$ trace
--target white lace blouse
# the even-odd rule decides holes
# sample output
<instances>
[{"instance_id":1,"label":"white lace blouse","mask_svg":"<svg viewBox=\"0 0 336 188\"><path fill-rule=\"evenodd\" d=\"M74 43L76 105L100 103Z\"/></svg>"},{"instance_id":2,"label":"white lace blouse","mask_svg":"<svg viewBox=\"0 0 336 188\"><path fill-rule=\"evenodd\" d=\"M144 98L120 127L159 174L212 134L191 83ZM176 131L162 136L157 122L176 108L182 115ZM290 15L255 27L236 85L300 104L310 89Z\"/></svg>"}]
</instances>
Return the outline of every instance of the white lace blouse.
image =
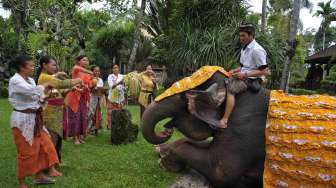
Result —
<instances>
[{"instance_id":1,"label":"white lace blouse","mask_svg":"<svg viewBox=\"0 0 336 188\"><path fill-rule=\"evenodd\" d=\"M8 99L12 107L17 110L33 109L37 109L41 107L44 95L44 86L36 86L35 82L32 78L28 78L26 81L20 74L16 73L9 81L9 85L8 92L9 90L9 95ZM11 128L17 127L22 133L22 135L29 144L32 145L34 136L35 116L33 113L29 114L16 111L13 111L11 115Z\"/></svg>"},{"instance_id":2,"label":"white lace blouse","mask_svg":"<svg viewBox=\"0 0 336 188\"><path fill-rule=\"evenodd\" d=\"M113 74L109 74L107 81L108 80L109 91L108 100L112 100L112 89L116 84L124 79L124 75L120 74L117 76ZM117 102L115 103L122 104L125 100L125 89L124 85L119 85L114 88L118 91L118 98L114 101L112 102Z\"/></svg>"}]
</instances>

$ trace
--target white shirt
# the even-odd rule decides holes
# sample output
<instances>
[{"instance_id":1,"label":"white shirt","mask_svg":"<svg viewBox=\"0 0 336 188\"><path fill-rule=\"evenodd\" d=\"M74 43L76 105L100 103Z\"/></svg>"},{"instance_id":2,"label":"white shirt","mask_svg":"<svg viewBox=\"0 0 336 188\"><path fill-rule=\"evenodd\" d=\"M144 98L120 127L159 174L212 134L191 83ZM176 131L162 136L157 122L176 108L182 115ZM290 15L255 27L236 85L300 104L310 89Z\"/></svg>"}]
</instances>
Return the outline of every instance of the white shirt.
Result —
<instances>
[{"instance_id":1,"label":"white shirt","mask_svg":"<svg viewBox=\"0 0 336 188\"><path fill-rule=\"evenodd\" d=\"M8 99L12 107L17 110L34 109L39 109L42 105L41 101L43 101L44 93L44 86L36 86L34 79L28 77L28 81L23 78L20 74L16 73L9 81L9 88L8 86L9 95ZM26 141L32 146L34 136L35 116L33 113L29 114L16 111L13 111L11 115L11 128L17 127L22 133L22 136L24 136Z\"/></svg>"},{"instance_id":2,"label":"white shirt","mask_svg":"<svg viewBox=\"0 0 336 188\"><path fill-rule=\"evenodd\" d=\"M113 74L111 74L108 76L108 80L109 92L108 98L111 102L112 92L113 86L117 85L116 84L124 79L124 75L118 74L117 76ZM119 104L121 104L123 103L125 99L124 92L125 89L123 85L122 85L115 86L119 93L119 96L116 102Z\"/></svg>"},{"instance_id":3,"label":"white shirt","mask_svg":"<svg viewBox=\"0 0 336 188\"><path fill-rule=\"evenodd\" d=\"M97 87L103 87L104 85L104 83L102 79L101 78L97 78L98 82L97 80Z\"/></svg>"},{"instance_id":4,"label":"white shirt","mask_svg":"<svg viewBox=\"0 0 336 188\"><path fill-rule=\"evenodd\" d=\"M258 70L258 68L262 66L267 65L266 58L267 54L263 47L260 45L254 40L246 47L247 48L241 50L240 63L242 65L241 70L241 72L249 72L254 70Z\"/></svg>"}]
</instances>

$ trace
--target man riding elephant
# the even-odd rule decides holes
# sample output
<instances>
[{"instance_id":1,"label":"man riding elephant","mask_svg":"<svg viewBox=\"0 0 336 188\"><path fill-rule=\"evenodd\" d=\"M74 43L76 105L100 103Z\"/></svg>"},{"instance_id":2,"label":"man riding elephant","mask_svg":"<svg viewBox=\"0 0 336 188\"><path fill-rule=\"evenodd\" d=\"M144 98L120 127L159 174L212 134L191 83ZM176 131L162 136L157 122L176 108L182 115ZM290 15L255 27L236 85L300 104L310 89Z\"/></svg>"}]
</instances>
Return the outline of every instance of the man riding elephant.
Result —
<instances>
[{"instance_id":1,"label":"man riding elephant","mask_svg":"<svg viewBox=\"0 0 336 188\"><path fill-rule=\"evenodd\" d=\"M224 114L222 118L216 125L212 125L218 128L226 128L231 113L234 107L235 101L234 95L244 91L248 86L251 90L256 92L260 90L262 82L262 78L268 74L268 66L266 60L267 53L266 52L261 45L258 44L255 39L255 27L251 24L240 25L239 34L240 41L243 46L241 51L240 62L240 67L234 69L229 72L232 77L229 81L228 88L226 95L226 108ZM195 114L193 108L195 105L192 104L191 99L195 96L191 95L188 95L189 101L189 108L193 114ZM210 125L212 123L208 122Z\"/></svg>"},{"instance_id":2,"label":"man riding elephant","mask_svg":"<svg viewBox=\"0 0 336 188\"><path fill-rule=\"evenodd\" d=\"M242 24L239 29L239 35L240 41L243 46L241 50L240 61L240 66L230 71L229 74L230 79L228 81L227 86L226 95L222 95L223 91L219 88L215 91L218 98L216 106L219 106L223 101L226 96L226 106L224 114L220 121L211 121L207 119L201 117L195 110L195 96L198 94L195 92L189 92L187 96L188 100L188 107L191 113L204 121L214 128L216 129L225 128L227 127L229 117L233 110L235 103L235 99L234 95L244 91L248 88L254 92L258 92L260 90L263 78L269 74L268 66L266 61L267 57L267 54L263 47L255 41L255 27L251 24ZM166 135L172 132L171 127L166 127ZM217 89L214 87L207 90Z\"/></svg>"}]
</instances>

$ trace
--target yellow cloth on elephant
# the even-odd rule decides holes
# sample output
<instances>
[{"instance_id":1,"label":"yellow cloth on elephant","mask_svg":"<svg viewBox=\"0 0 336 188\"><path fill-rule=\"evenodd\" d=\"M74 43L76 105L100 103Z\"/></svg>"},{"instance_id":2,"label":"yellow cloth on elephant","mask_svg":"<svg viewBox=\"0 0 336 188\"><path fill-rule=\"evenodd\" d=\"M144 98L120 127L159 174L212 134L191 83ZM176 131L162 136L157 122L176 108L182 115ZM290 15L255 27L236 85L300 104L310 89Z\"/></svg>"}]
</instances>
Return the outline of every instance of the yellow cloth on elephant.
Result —
<instances>
[{"instance_id":1,"label":"yellow cloth on elephant","mask_svg":"<svg viewBox=\"0 0 336 188\"><path fill-rule=\"evenodd\" d=\"M157 102L166 98L167 97L184 92L188 90L193 89L207 81L213 74L217 72L217 71L222 73L226 76L229 77L229 72L225 71L223 67L217 66L203 66L190 76L176 82L169 88L162 93L162 94L157 97L156 97L155 101Z\"/></svg>"},{"instance_id":2,"label":"yellow cloth on elephant","mask_svg":"<svg viewBox=\"0 0 336 188\"><path fill-rule=\"evenodd\" d=\"M320 95L292 95L286 94L280 91L272 91L269 106L268 116L266 128L266 155L264 173L264 188L282 187L297 188L303 187L308 188L327 188L336 187L336 97Z\"/></svg>"}]
</instances>

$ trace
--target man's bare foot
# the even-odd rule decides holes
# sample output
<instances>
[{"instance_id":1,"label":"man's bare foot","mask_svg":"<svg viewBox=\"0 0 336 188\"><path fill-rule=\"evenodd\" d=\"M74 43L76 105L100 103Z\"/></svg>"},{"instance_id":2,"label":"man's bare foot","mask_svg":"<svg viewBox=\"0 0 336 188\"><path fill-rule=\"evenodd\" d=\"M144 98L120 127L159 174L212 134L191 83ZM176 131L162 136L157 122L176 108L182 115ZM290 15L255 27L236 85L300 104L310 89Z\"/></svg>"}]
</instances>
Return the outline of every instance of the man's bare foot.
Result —
<instances>
[{"instance_id":1,"label":"man's bare foot","mask_svg":"<svg viewBox=\"0 0 336 188\"><path fill-rule=\"evenodd\" d=\"M220 123L218 127L223 129L227 128L227 125L228 119L222 119L221 118Z\"/></svg>"}]
</instances>

